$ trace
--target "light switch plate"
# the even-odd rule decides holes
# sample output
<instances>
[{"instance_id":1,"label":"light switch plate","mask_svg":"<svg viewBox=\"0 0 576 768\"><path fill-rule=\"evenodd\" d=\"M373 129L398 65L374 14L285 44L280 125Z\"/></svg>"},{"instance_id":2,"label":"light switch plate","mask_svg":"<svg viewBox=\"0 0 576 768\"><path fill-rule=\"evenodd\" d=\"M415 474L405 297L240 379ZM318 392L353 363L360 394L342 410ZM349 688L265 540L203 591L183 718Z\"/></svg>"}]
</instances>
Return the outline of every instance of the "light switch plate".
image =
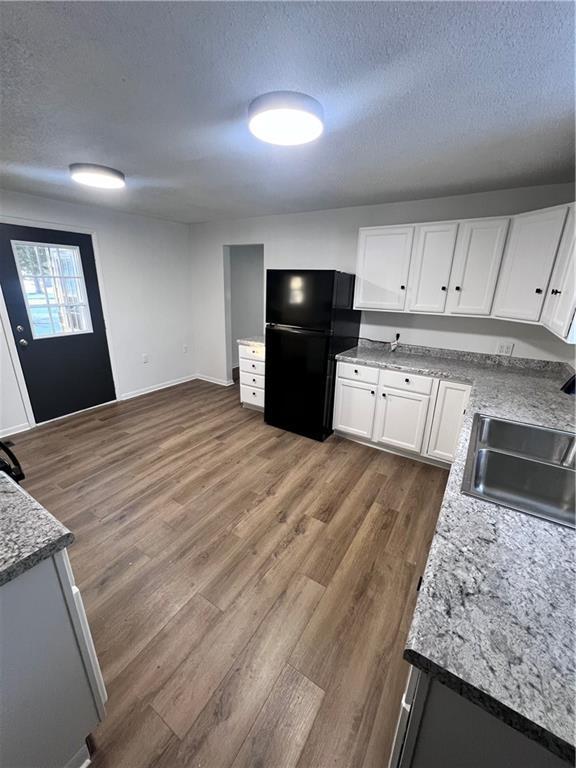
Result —
<instances>
[{"instance_id":1,"label":"light switch plate","mask_svg":"<svg viewBox=\"0 0 576 768\"><path fill-rule=\"evenodd\" d=\"M506 356L511 356L514 348L514 343L509 339L501 339L497 342L496 349L496 354Z\"/></svg>"}]
</instances>

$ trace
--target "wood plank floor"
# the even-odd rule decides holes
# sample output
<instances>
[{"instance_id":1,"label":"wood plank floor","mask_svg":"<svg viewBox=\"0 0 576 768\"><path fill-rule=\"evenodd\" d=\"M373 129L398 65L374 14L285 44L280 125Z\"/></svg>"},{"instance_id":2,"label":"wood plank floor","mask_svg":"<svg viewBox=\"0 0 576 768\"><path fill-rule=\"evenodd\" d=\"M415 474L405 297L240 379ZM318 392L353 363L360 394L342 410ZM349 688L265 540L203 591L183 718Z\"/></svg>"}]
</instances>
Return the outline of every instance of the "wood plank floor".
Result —
<instances>
[{"instance_id":1,"label":"wood plank floor","mask_svg":"<svg viewBox=\"0 0 576 768\"><path fill-rule=\"evenodd\" d=\"M386 764L407 671L402 650L448 473L335 437L322 444L264 425L262 415L239 407L237 390L196 381L65 419L13 437L15 449L28 475L24 486L77 536L69 554L82 593L109 694L108 717L95 733L95 768L382 768Z\"/></svg>"}]
</instances>

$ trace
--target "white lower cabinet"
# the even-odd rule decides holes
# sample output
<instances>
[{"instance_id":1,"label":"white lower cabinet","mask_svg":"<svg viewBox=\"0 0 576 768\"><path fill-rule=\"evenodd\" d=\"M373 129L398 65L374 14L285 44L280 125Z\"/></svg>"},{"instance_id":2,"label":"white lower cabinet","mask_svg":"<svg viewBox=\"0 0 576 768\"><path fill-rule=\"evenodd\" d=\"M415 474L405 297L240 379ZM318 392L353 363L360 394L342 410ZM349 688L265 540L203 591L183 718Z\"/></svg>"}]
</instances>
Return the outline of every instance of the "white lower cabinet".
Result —
<instances>
[{"instance_id":1,"label":"white lower cabinet","mask_svg":"<svg viewBox=\"0 0 576 768\"><path fill-rule=\"evenodd\" d=\"M254 344L250 346L239 344L240 392L240 400L243 405L253 409L264 410L265 385L265 346L262 344Z\"/></svg>"},{"instance_id":2,"label":"white lower cabinet","mask_svg":"<svg viewBox=\"0 0 576 768\"><path fill-rule=\"evenodd\" d=\"M470 386L444 380L439 382L438 390L427 448L425 452L427 456L448 462L453 462L464 415L470 394Z\"/></svg>"},{"instance_id":3,"label":"white lower cabinet","mask_svg":"<svg viewBox=\"0 0 576 768\"><path fill-rule=\"evenodd\" d=\"M89 755L85 745L86 738L105 717L106 691L80 594L75 584L65 549L43 560L0 587L0 623L1 627L0 672L0 765L4 768L65 768L89 764Z\"/></svg>"},{"instance_id":4,"label":"white lower cabinet","mask_svg":"<svg viewBox=\"0 0 576 768\"><path fill-rule=\"evenodd\" d=\"M341 378L337 378L333 424L334 429L366 439L371 439L372 435L376 405L376 385Z\"/></svg>"},{"instance_id":5,"label":"white lower cabinet","mask_svg":"<svg viewBox=\"0 0 576 768\"><path fill-rule=\"evenodd\" d=\"M384 369L380 370L377 384L345 378L351 366L345 363L338 363L333 421L333 427L337 432L403 453L417 454L446 463L453 462L464 414L471 388L467 385L404 372ZM374 378L370 373L379 370L355 364L354 368L359 379Z\"/></svg>"},{"instance_id":6,"label":"white lower cabinet","mask_svg":"<svg viewBox=\"0 0 576 768\"><path fill-rule=\"evenodd\" d=\"M378 402L373 434L372 438L374 442L397 447L407 451L420 453L422 445L430 396L388 388L380 388L378 392Z\"/></svg>"}]
</instances>

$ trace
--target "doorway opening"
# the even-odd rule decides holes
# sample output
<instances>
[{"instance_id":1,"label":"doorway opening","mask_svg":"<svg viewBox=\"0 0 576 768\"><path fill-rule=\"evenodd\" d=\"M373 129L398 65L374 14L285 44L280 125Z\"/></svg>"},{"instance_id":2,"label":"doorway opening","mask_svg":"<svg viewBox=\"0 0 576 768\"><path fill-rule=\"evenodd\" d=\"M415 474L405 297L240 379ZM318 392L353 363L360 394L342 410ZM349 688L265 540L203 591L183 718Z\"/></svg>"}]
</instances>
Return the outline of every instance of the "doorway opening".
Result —
<instances>
[{"instance_id":1,"label":"doorway opening","mask_svg":"<svg viewBox=\"0 0 576 768\"><path fill-rule=\"evenodd\" d=\"M226 339L227 375L228 381L238 381L239 375L238 340L264 336L265 279L264 262L264 244L224 245L224 273L226 316Z\"/></svg>"}]
</instances>

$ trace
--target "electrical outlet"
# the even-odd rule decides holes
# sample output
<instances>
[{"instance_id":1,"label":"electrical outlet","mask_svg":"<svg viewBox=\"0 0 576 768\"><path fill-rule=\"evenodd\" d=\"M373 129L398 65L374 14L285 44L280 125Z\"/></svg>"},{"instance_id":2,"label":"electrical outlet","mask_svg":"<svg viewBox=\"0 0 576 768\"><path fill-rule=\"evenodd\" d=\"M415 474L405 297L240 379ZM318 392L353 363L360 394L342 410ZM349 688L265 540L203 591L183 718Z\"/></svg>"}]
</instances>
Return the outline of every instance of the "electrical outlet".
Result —
<instances>
[{"instance_id":1,"label":"electrical outlet","mask_svg":"<svg viewBox=\"0 0 576 768\"><path fill-rule=\"evenodd\" d=\"M514 348L514 344L511 340L507 339L502 339L497 342L496 354L506 356L511 356Z\"/></svg>"},{"instance_id":2,"label":"electrical outlet","mask_svg":"<svg viewBox=\"0 0 576 768\"><path fill-rule=\"evenodd\" d=\"M147 364L149 362L149 358L148 353L143 353L142 356L142 362L143 364Z\"/></svg>"},{"instance_id":3,"label":"electrical outlet","mask_svg":"<svg viewBox=\"0 0 576 768\"><path fill-rule=\"evenodd\" d=\"M183 353L188 353L188 346L187 344L183 344Z\"/></svg>"}]
</instances>

